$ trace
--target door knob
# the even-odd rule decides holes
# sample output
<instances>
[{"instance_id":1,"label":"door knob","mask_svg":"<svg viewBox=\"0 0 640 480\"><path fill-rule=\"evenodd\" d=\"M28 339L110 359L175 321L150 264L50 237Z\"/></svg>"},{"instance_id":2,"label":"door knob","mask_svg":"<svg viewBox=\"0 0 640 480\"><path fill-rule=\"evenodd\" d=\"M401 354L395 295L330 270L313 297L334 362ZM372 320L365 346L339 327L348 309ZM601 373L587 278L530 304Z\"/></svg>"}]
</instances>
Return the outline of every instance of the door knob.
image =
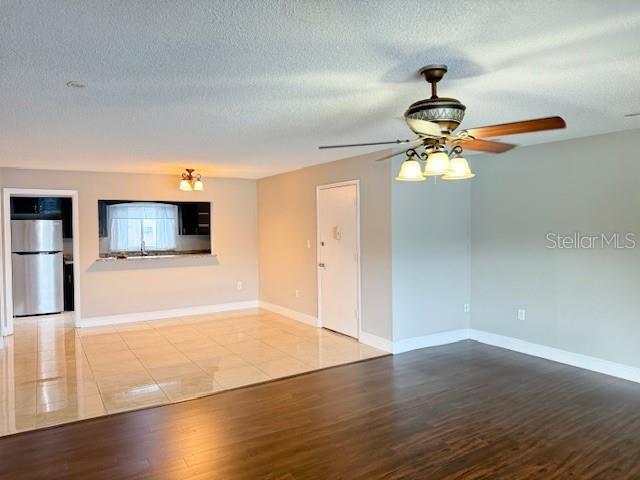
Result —
<instances>
[{"instance_id":1,"label":"door knob","mask_svg":"<svg viewBox=\"0 0 640 480\"><path fill-rule=\"evenodd\" d=\"M325 268L325 264L323 263L318 263L318 267L320 267Z\"/></svg>"}]
</instances>

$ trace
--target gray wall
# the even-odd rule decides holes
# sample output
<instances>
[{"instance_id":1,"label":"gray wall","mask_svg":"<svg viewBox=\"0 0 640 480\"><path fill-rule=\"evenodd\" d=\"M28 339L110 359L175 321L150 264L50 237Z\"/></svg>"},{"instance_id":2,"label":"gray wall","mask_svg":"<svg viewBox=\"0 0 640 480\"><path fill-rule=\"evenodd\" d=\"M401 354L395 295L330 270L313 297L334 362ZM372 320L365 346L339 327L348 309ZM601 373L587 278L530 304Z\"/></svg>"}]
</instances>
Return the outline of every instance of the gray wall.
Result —
<instances>
[{"instance_id":1,"label":"gray wall","mask_svg":"<svg viewBox=\"0 0 640 480\"><path fill-rule=\"evenodd\" d=\"M548 232L593 234L634 232L640 236L640 166L637 153L640 131L634 130L606 135L520 148L502 155L476 157L471 163L477 174L471 189L471 251L472 327L533 342L634 366L640 366L640 237L636 237L638 249L548 249L546 236ZM518 308L526 309L526 321L517 321Z\"/></svg>"},{"instance_id":2,"label":"gray wall","mask_svg":"<svg viewBox=\"0 0 640 480\"><path fill-rule=\"evenodd\" d=\"M259 291L261 300L317 317L316 196L316 186L356 179L360 179L361 276L362 331L390 340L392 335L391 286L391 188L390 163L374 161L389 151L357 156L334 162L322 164L258 180L258 225ZM295 297L295 289L300 290L300 298ZM306 248L309 239L311 248Z\"/></svg>"},{"instance_id":3,"label":"gray wall","mask_svg":"<svg viewBox=\"0 0 640 480\"><path fill-rule=\"evenodd\" d=\"M398 340L468 327L469 314L464 312L464 304L470 303L469 278L469 241L470 181L448 181L428 179L424 182L392 182L392 252L393 332L394 340ZM393 175L398 171L402 159L394 161Z\"/></svg>"}]
</instances>

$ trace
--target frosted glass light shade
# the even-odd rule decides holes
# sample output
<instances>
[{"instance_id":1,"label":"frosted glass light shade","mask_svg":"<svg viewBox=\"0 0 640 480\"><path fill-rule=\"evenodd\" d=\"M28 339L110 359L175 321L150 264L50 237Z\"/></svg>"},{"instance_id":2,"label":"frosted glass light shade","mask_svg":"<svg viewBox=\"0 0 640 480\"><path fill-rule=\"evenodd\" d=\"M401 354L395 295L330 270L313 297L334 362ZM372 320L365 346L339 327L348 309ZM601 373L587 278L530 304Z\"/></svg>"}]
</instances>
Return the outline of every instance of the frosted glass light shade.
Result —
<instances>
[{"instance_id":1,"label":"frosted glass light shade","mask_svg":"<svg viewBox=\"0 0 640 480\"><path fill-rule=\"evenodd\" d=\"M179 188L182 191L192 191L192 187L190 182L188 181L190 180L183 179L180 181Z\"/></svg>"},{"instance_id":2,"label":"frosted glass light shade","mask_svg":"<svg viewBox=\"0 0 640 480\"><path fill-rule=\"evenodd\" d=\"M473 178L475 175L470 169L468 162L464 157L456 157L450 160L450 168L441 179L446 180L457 180Z\"/></svg>"},{"instance_id":3,"label":"frosted glass light shade","mask_svg":"<svg viewBox=\"0 0 640 480\"><path fill-rule=\"evenodd\" d=\"M198 179L194 182L193 186L193 190L196 191L200 191L204 190L204 186L202 180Z\"/></svg>"},{"instance_id":4,"label":"frosted glass light shade","mask_svg":"<svg viewBox=\"0 0 640 480\"><path fill-rule=\"evenodd\" d=\"M424 181L425 179L422 174L422 169L420 163L416 160L410 159L406 159L402 164L396 180L401 181Z\"/></svg>"},{"instance_id":5,"label":"frosted glass light shade","mask_svg":"<svg viewBox=\"0 0 640 480\"><path fill-rule=\"evenodd\" d=\"M450 162L449 157L447 153L443 151L435 151L428 155L426 164L423 176L435 176L444 175L450 168Z\"/></svg>"}]
</instances>

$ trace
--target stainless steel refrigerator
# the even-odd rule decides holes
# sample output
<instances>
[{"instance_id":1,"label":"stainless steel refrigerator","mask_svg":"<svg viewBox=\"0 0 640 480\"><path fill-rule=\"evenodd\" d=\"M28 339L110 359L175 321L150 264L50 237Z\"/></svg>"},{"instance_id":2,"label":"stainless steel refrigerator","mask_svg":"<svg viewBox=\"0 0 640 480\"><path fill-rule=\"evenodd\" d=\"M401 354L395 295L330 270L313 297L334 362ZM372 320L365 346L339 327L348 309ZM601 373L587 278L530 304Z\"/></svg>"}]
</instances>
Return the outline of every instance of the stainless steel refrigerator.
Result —
<instances>
[{"instance_id":1,"label":"stainless steel refrigerator","mask_svg":"<svg viewBox=\"0 0 640 480\"><path fill-rule=\"evenodd\" d=\"M22 316L48 314L62 312L64 308L63 281L63 249L62 222L58 220L11 220L11 230L13 297L13 310L14 316Z\"/></svg>"}]
</instances>

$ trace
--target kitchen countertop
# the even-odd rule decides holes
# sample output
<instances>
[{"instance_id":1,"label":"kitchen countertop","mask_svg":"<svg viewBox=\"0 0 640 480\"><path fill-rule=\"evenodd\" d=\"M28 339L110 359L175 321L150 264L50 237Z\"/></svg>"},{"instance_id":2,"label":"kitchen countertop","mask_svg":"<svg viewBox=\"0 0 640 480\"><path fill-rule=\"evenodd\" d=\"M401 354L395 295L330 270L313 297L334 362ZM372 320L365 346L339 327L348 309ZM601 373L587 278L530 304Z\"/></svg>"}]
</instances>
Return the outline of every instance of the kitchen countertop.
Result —
<instances>
[{"instance_id":1,"label":"kitchen countertop","mask_svg":"<svg viewBox=\"0 0 640 480\"><path fill-rule=\"evenodd\" d=\"M142 256L140 255L135 256L119 257L101 257L95 260L98 262L131 261L150 260L161 259L184 258L196 258L200 257L202 258L217 257L217 254L211 253L191 253L187 254L183 253L181 254L168 254L160 255L158 254Z\"/></svg>"}]
</instances>

